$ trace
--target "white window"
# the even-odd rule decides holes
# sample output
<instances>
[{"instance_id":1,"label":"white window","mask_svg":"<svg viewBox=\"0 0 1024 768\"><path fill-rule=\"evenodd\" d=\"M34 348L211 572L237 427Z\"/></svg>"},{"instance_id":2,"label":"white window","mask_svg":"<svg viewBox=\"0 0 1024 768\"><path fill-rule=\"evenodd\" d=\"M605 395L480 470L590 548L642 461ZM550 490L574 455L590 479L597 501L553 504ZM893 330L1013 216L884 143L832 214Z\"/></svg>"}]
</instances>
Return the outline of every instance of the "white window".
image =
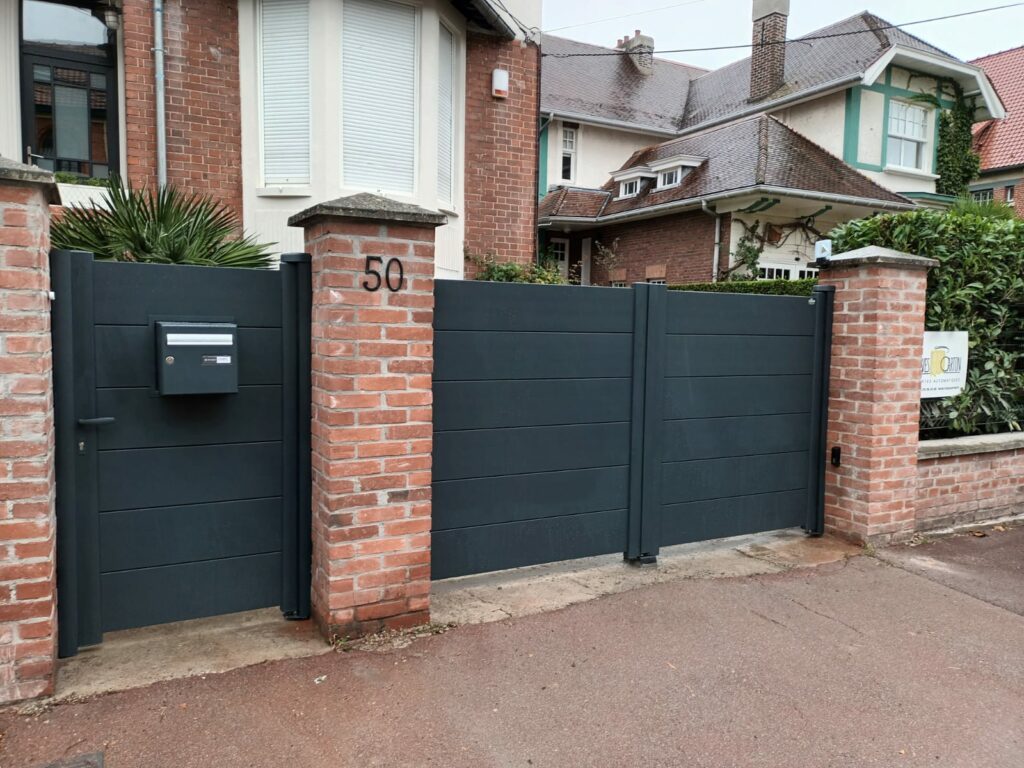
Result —
<instances>
[{"instance_id":1,"label":"white window","mask_svg":"<svg viewBox=\"0 0 1024 768\"><path fill-rule=\"evenodd\" d=\"M647 282L648 284L659 285L666 285L667 283L666 279L648 279Z\"/></svg>"},{"instance_id":2,"label":"white window","mask_svg":"<svg viewBox=\"0 0 1024 768\"><path fill-rule=\"evenodd\" d=\"M1014 203L1014 195L1015 187L1011 185L1005 187L1005 203L1010 204Z\"/></svg>"},{"instance_id":3,"label":"white window","mask_svg":"<svg viewBox=\"0 0 1024 768\"><path fill-rule=\"evenodd\" d=\"M981 190L976 190L971 192L972 199L978 202L992 202L994 198L994 193L993 189L983 189Z\"/></svg>"},{"instance_id":4,"label":"white window","mask_svg":"<svg viewBox=\"0 0 1024 768\"><path fill-rule=\"evenodd\" d=\"M637 179L627 181L620 183L620 191L619 198L627 198L637 196L639 189L639 180Z\"/></svg>"},{"instance_id":5,"label":"white window","mask_svg":"<svg viewBox=\"0 0 1024 768\"><path fill-rule=\"evenodd\" d=\"M765 265L758 268L758 276L760 279L777 280L798 280L814 278L818 276L818 269L805 266L804 267L785 265Z\"/></svg>"},{"instance_id":6,"label":"white window","mask_svg":"<svg viewBox=\"0 0 1024 768\"><path fill-rule=\"evenodd\" d=\"M669 170L660 172L658 188L661 189L677 186L680 182L680 168L674 168Z\"/></svg>"},{"instance_id":7,"label":"white window","mask_svg":"<svg viewBox=\"0 0 1024 768\"><path fill-rule=\"evenodd\" d=\"M260 96L262 180L263 185L308 185L310 181L310 128L311 124L309 22L309 0L262 0L260 7Z\"/></svg>"},{"instance_id":8,"label":"white window","mask_svg":"<svg viewBox=\"0 0 1024 768\"><path fill-rule=\"evenodd\" d=\"M451 203L454 199L455 115L455 94L457 54L455 36L444 24L439 24L438 94L438 167L437 176L438 196L441 201Z\"/></svg>"},{"instance_id":9,"label":"white window","mask_svg":"<svg viewBox=\"0 0 1024 768\"><path fill-rule=\"evenodd\" d=\"M573 182L575 177L576 155L578 137L577 128L563 126L562 131L562 151L561 180Z\"/></svg>"},{"instance_id":10,"label":"white window","mask_svg":"<svg viewBox=\"0 0 1024 768\"><path fill-rule=\"evenodd\" d=\"M569 241L565 239L552 238L550 241L550 251L551 257L557 264L559 271L563 278L568 278L568 261Z\"/></svg>"},{"instance_id":11,"label":"white window","mask_svg":"<svg viewBox=\"0 0 1024 768\"><path fill-rule=\"evenodd\" d=\"M345 0L343 5L342 56L342 113L343 177L345 185L384 192L413 193L415 189L417 98L418 19L416 8L386 0Z\"/></svg>"},{"instance_id":12,"label":"white window","mask_svg":"<svg viewBox=\"0 0 1024 768\"><path fill-rule=\"evenodd\" d=\"M627 287L627 283L624 281L611 281L611 287L619 288L623 288Z\"/></svg>"},{"instance_id":13,"label":"white window","mask_svg":"<svg viewBox=\"0 0 1024 768\"><path fill-rule=\"evenodd\" d=\"M890 101L887 154L887 165L905 168L923 170L925 165L928 129L928 118L929 110L924 107L895 100Z\"/></svg>"}]
</instances>

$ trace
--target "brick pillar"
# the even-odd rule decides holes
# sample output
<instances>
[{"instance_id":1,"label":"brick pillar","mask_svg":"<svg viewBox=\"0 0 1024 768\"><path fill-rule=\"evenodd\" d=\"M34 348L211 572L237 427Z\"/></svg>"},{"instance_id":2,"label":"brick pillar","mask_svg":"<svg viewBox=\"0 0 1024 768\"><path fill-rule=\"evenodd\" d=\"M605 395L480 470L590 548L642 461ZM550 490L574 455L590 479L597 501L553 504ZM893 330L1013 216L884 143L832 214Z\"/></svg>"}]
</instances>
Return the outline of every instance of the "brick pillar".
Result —
<instances>
[{"instance_id":1,"label":"brick pillar","mask_svg":"<svg viewBox=\"0 0 1024 768\"><path fill-rule=\"evenodd\" d=\"M0 704L52 693L55 667L55 594L54 433L48 289L49 203L57 201L52 174L0 158Z\"/></svg>"},{"instance_id":2,"label":"brick pillar","mask_svg":"<svg viewBox=\"0 0 1024 768\"><path fill-rule=\"evenodd\" d=\"M841 448L841 466L826 469L825 529L857 541L885 543L910 535L914 531L919 418L920 366L924 327L927 269L938 262L878 247L868 247L836 256L820 275L819 283L835 286L828 434L828 446Z\"/></svg>"},{"instance_id":3,"label":"brick pillar","mask_svg":"<svg viewBox=\"0 0 1024 768\"><path fill-rule=\"evenodd\" d=\"M404 628L429 621L431 495L434 229L446 221L443 215L368 194L360 194L312 207L290 218L290 225L304 227L306 247L312 258L313 306L312 335L313 615L327 637L364 635L385 628ZM397 291L388 289L387 273L398 288L397 265L388 266L392 259L400 260L405 277ZM378 281L364 272L368 266L384 274L379 290L366 290Z\"/></svg>"}]
</instances>

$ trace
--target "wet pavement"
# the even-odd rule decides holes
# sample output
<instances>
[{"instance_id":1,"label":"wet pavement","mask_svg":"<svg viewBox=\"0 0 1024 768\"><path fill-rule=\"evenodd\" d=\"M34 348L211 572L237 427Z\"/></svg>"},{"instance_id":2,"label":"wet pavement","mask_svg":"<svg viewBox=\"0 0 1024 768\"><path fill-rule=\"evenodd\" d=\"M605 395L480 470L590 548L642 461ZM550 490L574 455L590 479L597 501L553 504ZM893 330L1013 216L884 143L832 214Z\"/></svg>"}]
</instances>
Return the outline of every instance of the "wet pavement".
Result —
<instances>
[{"instance_id":1,"label":"wet pavement","mask_svg":"<svg viewBox=\"0 0 1024 768\"><path fill-rule=\"evenodd\" d=\"M35 766L100 753L106 766L627 766L874 766L1013 767L1024 765L1024 616L874 557L857 557L819 567L733 578L682 580L648 586L537 615L458 628L408 644L268 663L222 674L172 681L59 706L27 716L8 712L0 717L0 766ZM1011 532L986 536L1014 575L1013 546L996 545ZM934 553L940 543L912 549L931 557L964 558L963 551Z\"/></svg>"}]
</instances>

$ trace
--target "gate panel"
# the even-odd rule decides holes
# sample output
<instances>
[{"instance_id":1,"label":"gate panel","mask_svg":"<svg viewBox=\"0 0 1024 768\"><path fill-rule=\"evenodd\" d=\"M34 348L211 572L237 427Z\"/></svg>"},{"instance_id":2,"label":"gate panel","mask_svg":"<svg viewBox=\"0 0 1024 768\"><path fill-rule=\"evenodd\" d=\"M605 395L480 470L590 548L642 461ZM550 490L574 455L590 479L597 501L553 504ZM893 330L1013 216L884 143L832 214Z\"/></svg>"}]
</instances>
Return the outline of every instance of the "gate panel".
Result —
<instances>
[{"instance_id":1,"label":"gate panel","mask_svg":"<svg viewBox=\"0 0 1024 768\"><path fill-rule=\"evenodd\" d=\"M664 318L666 341L664 387L658 438L660 471L657 503L652 509L645 505L644 526L656 525L659 546L802 525L807 521L808 470L813 402L813 372L816 311L806 298L677 292L668 292ZM655 522L648 514L660 516Z\"/></svg>"},{"instance_id":2,"label":"gate panel","mask_svg":"<svg viewBox=\"0 0 1024 768\"><path fill-rule=\"evenodd\" d=\"M308 616L309 494L302 490L303 476L308 480L308 345L309 279L306 259L284 256L281 271L95 262L90 254L54 252L52 262L57 294L54 340L59 397L56 411L62 443L73 439L76 450L59 449L58 534L61 539L59 578L61 655L72 655L80 645L98 643L105 631L278 605L290 616ZM161 396L156 386L156 324L158 320L230 322L238 325L238 392L232 394ZM73 378L73 391L63 383Z\"/></svg>"},{"instance_id":3,"label":"gate panel","mask_svg":"<svg viewBox=\"0 0 1024 768\"><path fill-rule=\"evenodd\" d=\"M432 575L438 578L620 551L625 549L629 484L633 307L632 291L607 289L438 281L436 288L435 332Z\"/></svg>"}]
</instances>

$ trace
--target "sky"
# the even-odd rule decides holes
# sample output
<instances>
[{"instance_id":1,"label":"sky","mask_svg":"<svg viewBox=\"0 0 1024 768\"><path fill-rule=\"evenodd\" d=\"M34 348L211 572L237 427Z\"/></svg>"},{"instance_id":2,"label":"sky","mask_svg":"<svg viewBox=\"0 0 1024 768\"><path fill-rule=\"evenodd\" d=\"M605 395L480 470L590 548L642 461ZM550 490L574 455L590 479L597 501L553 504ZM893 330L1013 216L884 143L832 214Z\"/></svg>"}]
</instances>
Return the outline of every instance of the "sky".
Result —
<instances>
[{"instance_id":1,"label":"sky","mask_svg":"<svg viewBox=\"0 0 1024 768\"><path fill-rule=\"evenodd\" d=\"M543 30L563 37L600 45L614 46L617 39L638 29L654 37L656 51L683 48L699 48L750 43L752 0L587 0L543 0ZM797 37L865 10L870 11L893 24L1006 5L1014 0L824 0L791 0L788 37ZM907 31L965 61L1024 44L1024 3L1012 8L906 27ZM706 68L715 68L750 55L743 49L669 54L664 57Z\"/></svg>"}]
</instances>

